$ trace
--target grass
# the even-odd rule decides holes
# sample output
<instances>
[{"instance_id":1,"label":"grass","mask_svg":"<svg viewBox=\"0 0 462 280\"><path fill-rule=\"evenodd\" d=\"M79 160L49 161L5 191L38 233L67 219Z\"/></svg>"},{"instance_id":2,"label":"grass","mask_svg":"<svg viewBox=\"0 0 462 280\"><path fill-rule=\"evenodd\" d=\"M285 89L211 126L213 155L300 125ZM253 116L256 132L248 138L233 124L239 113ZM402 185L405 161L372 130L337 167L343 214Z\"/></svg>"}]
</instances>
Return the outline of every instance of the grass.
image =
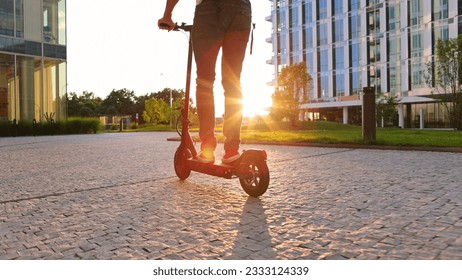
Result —
<instances>
[{"instance_id":1,"label":"grass","mask_svg":"<svg viewBox=\"0 0 462 280\"><path fill-rule=\"evenodd\" d=\"M398 129L378 129L377 134L377 144L397 146L411 146L434 147L462 147L462 131L444 130L420 130Z\"/></svg>"},{"instance_id":2,"label":"grass","mask_svg":"<svg viewBox=\"0 0 462 280\"><path fill-rule=\"evenodd\" d=\"M243 140L261 141L286 142L309 143L356 143L361 142L361 128L357 126L347 125L343 125L338 123L326 122L307 122L299 123L295 128L291 127L289 123L282 122L278 123L273 123L243 126L242 135Z\"/></svg>"},{"instance_id":3,"label":"grass","mask_svg":"<svg viewBox=\"0 0 462 280\"><path fill-rule=\"evenodd\" d=\"M355 125L345 125L340 123L330 122L299 122L295 128L286 122L274 122L266 120L260 120L260 122L251 121L242 126L241 135L242 140L252 142L295 143L330 144L370 144L364 142L362 138L362 127ZM427 130L411 129L389 128L377 128L376 139L375 145L392 146L438 147L451 147L462 148L462 131L446 130ZM137 128L135 131L160 131L173 130L167 125L160 126L145 126ZM224 140L221 132L223 126L219 125L215 128L218 140ZM191 127L191 131L197 136L197 127Z\"/></svg>"},{"instance_id":4,"label":"grass","mask_svg":"<svg viewBox=\"0 0 462 280\"><path fill-rule=\"evenodd\" d=\"M274 123L266 125L266 129L263 127L253 126L244 127L242 136L243 140L285 142L312 143L341 144L365 144L362 138L362 128L359 126L328 122L305 122L299 124L297 128L293 129L286 123ZM427 130L411 129L389 128L377 128L376 139L376 145L405 146L428 147L462 147L462 131L446 130Z\"/></svg>"}]
</instances>

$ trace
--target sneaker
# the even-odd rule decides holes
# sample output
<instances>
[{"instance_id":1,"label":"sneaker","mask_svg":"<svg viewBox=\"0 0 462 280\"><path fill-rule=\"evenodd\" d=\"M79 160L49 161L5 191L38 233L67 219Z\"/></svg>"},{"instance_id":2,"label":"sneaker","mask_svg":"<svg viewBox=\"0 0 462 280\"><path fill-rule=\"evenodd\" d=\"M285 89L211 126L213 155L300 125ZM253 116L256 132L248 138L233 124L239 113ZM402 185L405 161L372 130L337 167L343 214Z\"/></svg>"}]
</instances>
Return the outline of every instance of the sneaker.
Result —
<instances>
[{"instance_id":1,"label":"sneaker","mask_svg":"<svg viewBox=\"0 0 462 280\"><path fill-rule=\"evenodd\" d=\"M224 152L226 153L223 156L221 161L226 164L231 163L239 159L240 158L240 154L239 154L238 150L229 150Z\"/></svg>"},{"instance_id":2,"label":"sneaker","mask_svg":"<svg viewBox=\"0 0 462 280\"><path fill-rule=\"evenodd\" d=\"M214 163L215 161L214 153L210 151L201 151L197 156L197 160L202 163Z\"/></svg>"}]
</instances>

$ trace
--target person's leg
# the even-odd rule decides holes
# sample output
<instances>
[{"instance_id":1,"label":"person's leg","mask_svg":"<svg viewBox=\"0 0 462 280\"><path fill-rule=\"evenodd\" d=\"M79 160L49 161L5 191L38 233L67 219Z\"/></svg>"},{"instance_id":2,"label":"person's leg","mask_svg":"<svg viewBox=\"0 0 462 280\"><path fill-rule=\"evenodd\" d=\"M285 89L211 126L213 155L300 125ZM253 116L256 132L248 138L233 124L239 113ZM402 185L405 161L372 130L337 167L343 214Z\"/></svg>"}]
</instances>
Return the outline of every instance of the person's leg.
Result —
<instances>
[{"instance_id":1,"label":"person's leg","mask_svg":"<svg viewBox=\"0 0 462 280\"><path fill-rule=\"evenodd\" d=\"M214 132L215 126L215 114L213 86L215 79L215 70L217 57L221 46L223 32L219 26L217 14L217 7L213 1L205 1L196 8L192 34L193 47L197 70L196 89L196 101L199 120L199 135L201 139L201 151L212 155L216 147L216 140Z\"/></svg>"},{"instance_id":2,"label":"person's leg","mask_svg":"<svg viewBox=\"0 0 462 280\"><path fill-rule=\"evenodd\" d=\"M224 89L225 101L225 110L223 132L226 138L224 146L225 151L238 151L240 142L240 132L242 120L242 93L240 79L244 57L250 32L251 21L251 17L249 13L240 12L234 16L233 20L224 39L222 47L222 84Z\"/></svg>"}]
</instances>

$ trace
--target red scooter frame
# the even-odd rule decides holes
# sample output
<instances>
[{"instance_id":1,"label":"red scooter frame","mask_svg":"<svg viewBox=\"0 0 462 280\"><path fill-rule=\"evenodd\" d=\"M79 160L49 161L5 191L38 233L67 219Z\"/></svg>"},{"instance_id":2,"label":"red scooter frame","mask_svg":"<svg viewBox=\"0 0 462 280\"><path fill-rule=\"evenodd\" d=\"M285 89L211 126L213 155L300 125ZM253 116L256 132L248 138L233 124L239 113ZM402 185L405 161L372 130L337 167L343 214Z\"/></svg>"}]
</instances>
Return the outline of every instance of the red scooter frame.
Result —
<instances>
[{"instance_id":1,"label":"red scooter frame","mask_svg":"<svg viewBox=\"0 0 462 280\"><path fill-rule=\"evenodd\" d=\"M244 150L240 158L231 164L203 163L197 160L197 152L195 148L193 140L189 132L189 126L190 122L188 118L191 77L193 51L191 37L192 25L180 24L182 25L175 24L174 31L183 30L190 33L189 40L189 44L185 93L185 97L181 115L181 133L179 132L178 125L179 121L177 121L177 130L181 137L181 142L174 156L174 168L177 176L182 180L187 179L192 171L229 179L238 178L242 187L247 194L253 197L257 197L263 195L266 191L268 187L270 178L269 171L266 161L267 155L265 150L258 150L254 149Z\"/></svg>"}]
</instances>

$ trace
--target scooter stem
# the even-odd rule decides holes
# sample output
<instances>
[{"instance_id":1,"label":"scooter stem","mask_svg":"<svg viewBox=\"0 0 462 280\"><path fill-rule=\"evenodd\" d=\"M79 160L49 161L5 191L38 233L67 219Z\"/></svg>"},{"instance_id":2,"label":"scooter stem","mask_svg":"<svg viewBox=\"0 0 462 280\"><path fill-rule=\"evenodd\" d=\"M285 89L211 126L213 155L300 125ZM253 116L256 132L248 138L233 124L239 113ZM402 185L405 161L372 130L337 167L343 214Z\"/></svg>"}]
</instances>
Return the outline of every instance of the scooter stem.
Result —
<instances>
[{"instance_id":1,"label":"scooter stem","mask_svg":"<svg viewBox=\"0 0 462 280\"><path fill-rule=\"evenodd\" d=\"M190 33L189 39L187 69L186 77L185 94L185 98L182 116L182 143L188 147L194 159L195 157L196 159L197 153L194 147L192 139L189 132L189 110L190 90L191 82L192 60L193 51L192 42L191 29L188 25L189 28L182 28L186 31Z\"/></svg>"}]
</instances>

